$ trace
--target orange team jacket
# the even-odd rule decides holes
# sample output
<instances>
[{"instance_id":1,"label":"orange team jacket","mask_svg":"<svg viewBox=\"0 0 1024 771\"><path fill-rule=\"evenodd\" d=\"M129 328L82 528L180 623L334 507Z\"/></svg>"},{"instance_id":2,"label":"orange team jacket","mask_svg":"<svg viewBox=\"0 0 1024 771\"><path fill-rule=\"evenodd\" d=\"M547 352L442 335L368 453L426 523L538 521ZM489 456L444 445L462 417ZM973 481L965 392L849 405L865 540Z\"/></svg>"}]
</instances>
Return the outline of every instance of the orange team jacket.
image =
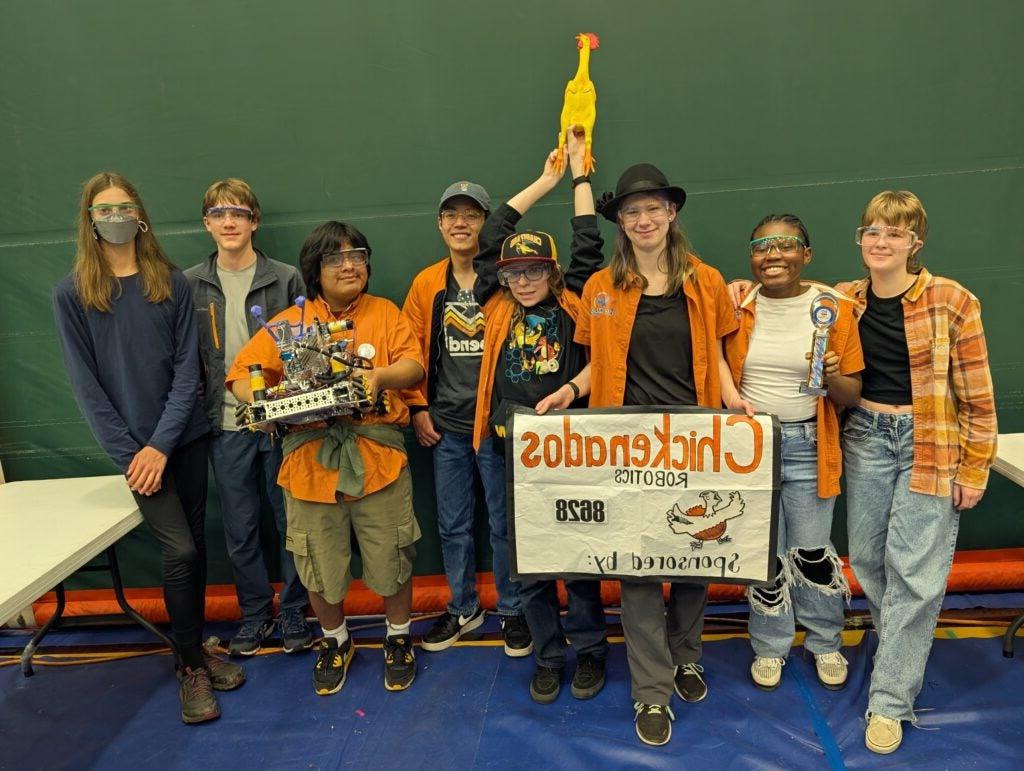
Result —
<instances>
[{"instance_id":1,"label":"orange team jacket","mask_svg":"<svg viewBox=\"0 0 1024 771\"><path fill-rule=\"evenodd\" d=\"M509 334L515 303L505 297L503 291L495 294L498 299L486 315L484 338L484 346L477 395L473 439L474 449L478 450L481 444L490 434L490 409L494 385L494 374L496 365ZM578 324L583 310L582 300L573 291L565 289L558 299L560 307ZM571 377L579 373L572 373Z\"/></svg>"},{"instance_id":2,"label":"orange team jacket","mask_svg":"<svg viewBox=\"0 0 1024 771\"><path fill-rule=\"evenodd\" d=\"M593 407L621 407L625 392L627 359L631 333L642 291L639 276L634 277L631 287L624 290L614 287L611 268L607 267L592 276L584 287L581 312L577 321L575 341L591 348L591 391L589 405ZM711 408L721 408L722 402L717 353L718 341L738 327L736 316L721 273L690 254L695 270L684 283L683 290L686 299L692 340L694 376L698 405Z\"/></svg>"},{"instance_id":3,"label":"orange team jacket","mask_svg":"<svg viewBox=\"0 0 1024 771\"><path fill-rule=\"evenodd\" d=\"M817 453L818 478L817 489L818 497L827 498L839 495L842 464L838 415L835 404L825 396L817 399L817 424L818 430ZM803 282L811 285L812 290L829 292L839 300L838 318L832 329L828 347L839 356L840 373L844 375L854 374L865 369L854 304L852 300L826 286L811 282ZM756 297L761 284L754 286L741 305L740 328L725 338L725 353L736 387L740 387L745 359L748 353L756 317ZM807 339L807 351L811 346L811 340Z\"/></svg>"},{"instance_id":4,"label":"orange team jacket","mask_svg":"<svg viewBox=\"0 0 1024 771\"><path fill-rule=\"evenodd\" d=\"M419 408L425 408L431 400L436 383L437 357L440 353L442 342L440 337L444 299L451 267L451 258L445 258L422 270L413 280L402 309L410 323L421 353L425 374L424 378L419 384L402 392L403 397L414 412ZM501 298L501 292L495 292L481 307L486 319Z\"/></svg>"},{"instance_id":5,"label":"orange team jacket","mask_svg":"<svg viewBox=\"0 0 1024 771\"><path fill-rule=\"evenodd\" d=\"M348 338L354 341L353 348L368 342L376 349L373 359L374 367L385 367L403 359L410 359L422 364L422 357L409 323L395 304L383 298L363 293L345 313L334 314L323 299L307 300L303 316L306 323L315 318L323 321L346 318L353 320L354 329L332 335L332 341ZM325 503L334 503L339 471L324 468L316 459L323 441L311 441L284 457L277 482L297 499ZM248 377L248 365L261 364L268 387L279 383L283 375L283 364L274 340L265 329L261 329L238 354L226 377L227 388L234 381ZM380 444L364 437L356 437L357 445L365 465L364 495L368 495L382 489L397 479L407 460L404 452ZM393 390L390 394L390 411L384 415L366 415L359 423L390 423L405 427L409 421L409 410ZM273 318L270 323L286 319L291 323L298 323L302 312L293 305ZM342 421L353 421L347 417L338 417Z\"/></svg>"}]
</instances>

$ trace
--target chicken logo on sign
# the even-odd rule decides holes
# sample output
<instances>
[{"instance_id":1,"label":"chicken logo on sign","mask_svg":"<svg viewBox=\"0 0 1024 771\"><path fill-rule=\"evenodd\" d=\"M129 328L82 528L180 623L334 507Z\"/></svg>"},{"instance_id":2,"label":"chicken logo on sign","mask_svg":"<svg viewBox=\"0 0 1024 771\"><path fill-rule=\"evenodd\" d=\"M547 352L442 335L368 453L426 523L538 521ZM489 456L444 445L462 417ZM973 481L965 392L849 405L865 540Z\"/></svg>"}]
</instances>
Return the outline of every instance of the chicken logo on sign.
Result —
<instances>
[{"instance_id":1,"label":"chicken logo on sign","mask_svg":"<svg viewBox=\"0 0 1024 771\"><path fill-rule=\"evenodd\" d=\"M703 491L699 496L704 503L693 505L683 511L679 501L667 513L668 524L673 533L691 537L691 550L701 549L706 541L716 541L720 544L728 543L733 539L726 533L729 520L737 518L743 514L745 505L741 494L737 491L730 492L727 504L716 491Z\"/></svg>"}]
</instances>

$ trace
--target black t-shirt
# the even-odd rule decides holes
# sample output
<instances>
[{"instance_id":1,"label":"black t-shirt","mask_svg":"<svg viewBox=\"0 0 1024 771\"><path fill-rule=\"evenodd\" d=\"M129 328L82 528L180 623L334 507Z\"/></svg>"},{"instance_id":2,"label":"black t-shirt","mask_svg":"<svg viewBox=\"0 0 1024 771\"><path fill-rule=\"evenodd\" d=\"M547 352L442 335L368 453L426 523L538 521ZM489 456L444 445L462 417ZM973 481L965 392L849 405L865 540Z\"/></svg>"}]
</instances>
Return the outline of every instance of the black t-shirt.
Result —
<instances>
[{"instance_id":1,"label":"black t-shirt","mask_svg":"<svg viewBox=\"0 0 1024 771\"><path fill-rule=\"evenodd\" d=\"M442 344L438 367L435 397L428 410L440 430L467 435L472 434L480 364L483 352L484 314L471 289L460 289L453 275L449 274L442 317Z\"/></svg>"},{"instance_id":2,"label":"black t-shirt","mask_svg":"<svg viewBox=\"0 0 1024 771\"><path fill-rule=\"evenodd\" d=\"M692 343L686 298L681 291L671 296L641 296L631 334L628 355L624 405L693 405L697 403L693 366Z\"/></svg>"},{"instance_id":3,"label":"black t-shirt","mask_svg":"<svg viewBox=\"0 0 1024 771\"><path fill-rule=\"evenodd\" d=\"M584 368L587 362L585 348L573 342L575 323L552 295L537 305L527 309L523 320L512 326L496 361L491 409L491 425L504 424L509 406L520 405L531 407L569 381Z\"/></svg>"},{"instance_id":4,"label":"black t-shirt","mask_svg":"<svg viewBox=\"0 0 1024 771\"><path fill-rule=\"evenodd\" d=\"M912 403L909 357L904 322L902 300L906 292L892 298L878 298L868 286L866 309L859 322L859 332L866 366L862 374L862 385L861 396L868 400L891 405L908 405Z\"/></svg>"}]
</instances>

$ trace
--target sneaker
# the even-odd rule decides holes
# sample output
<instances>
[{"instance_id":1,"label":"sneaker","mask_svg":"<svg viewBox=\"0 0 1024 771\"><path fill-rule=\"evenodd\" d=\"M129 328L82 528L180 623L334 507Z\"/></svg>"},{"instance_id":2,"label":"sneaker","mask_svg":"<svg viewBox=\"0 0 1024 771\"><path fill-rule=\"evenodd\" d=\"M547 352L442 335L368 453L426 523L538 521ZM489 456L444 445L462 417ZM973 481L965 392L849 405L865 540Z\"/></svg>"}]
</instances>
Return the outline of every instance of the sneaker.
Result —
<instances>
[{"instance_id":1,"label":"sneaker","mask_svg":"<svg viewBox=\"0 0 1024 771\"><path fill-rule=\"evenodd\" d=\"M279 619L279 625L281 633L283 649L285 653L293 653L307 650L312 646L313 638L312 630L305 617L303 608L292 608L281 612Z\"/></svg>"},{"instance_id":2,"label":"sneaker","mask_svg":"<svg viewBox=\"0 0 1024 771\"><path fill-rule=\"evenodd\" d=\"M691 703L699 702L707 696L708 689L702 674L704 670L701 665L694 663L689 663L677 667L674 679L674 687L678 696L685 701Z\"/></svg>"},{"instance_id":3,"label":"sneaker","mask_svg":"<svg viewBox=\"0 0 1024 771\"><path fill-rule=\"evenodd\" d=\"M556 700L560 690L562 670L538 664L535 669L530 685L530 696L536 702L542 704L549 704Z\"/></svg>"},{"instance_id":4,"label":"sneaker","mask_svg":"<svg viewBox=\"0 0 1024 771\"><path fill-rule=\"evenodd\" d=\"M315 692L322 696L330 695L340 691L345 681L348 669L355 652L351 636L340 646L335 638L325 638L319 643L317 659L313 671L313 681Z\"/></svg>"},{"instance_id":5,"label":"sneaker","mask_svg":"<svg viewBox=\"0 0 1024 771\"><path fill-rule=\"evenodd\" d=\"M447 612L438 618L433 626L421 640L421 649L431 652L436 652L444 650L450 647L463 635L479 627L484 622L484 610L479 608L468 616Z\"/></svg>"},{"instance_id":6,"label":"sneaker","mask_svg":"<svg viewBox=\"0 0 1024 771\"><path fill-rule=\"evenodd\" d=\"M505 654L511 657L524 657L530 655L533 650L533 640L525 619L522 615L502 617L501 623Z\"/></svg>"},{"instance_id":7,"label":"sneaker","mask_svg":"<svg viewBox=\"0 0 1024 771\"><path fill-rule=\"evenodd\" d=\"M585 654L578 657L577 667L571 682L571 693L574 698L583 700L593 698L603 687L605 683L605 659L597 658L589 654Z\"/></svg>"},{"instance_id":8,"label":"sneaker","mask_svg":"<svg viewBox=\"0 0 1024 771\"><path fill-rule=\"evenodd\" d=\"M232 690L241 686L246 680L245 672L242 666L225 660L204 649L203 656L213 690L225 691Z\"/></svg>"},{"instance_id":9,"label":"sneaker","mask_svg":"<svg viewBox=\"0 0 1024 771\"><path fill-rule=\"evenodd\" d=\"M395 691L405 690L412 684L416 674L416 663L411 636L407 634L384 637L383 646L385 665L385 673L384 682L386 690Z\"/></svg>"},{"instance_id":10,"label":"sneaker","mask_svg":"<svg viewBox=\"0 0 1024 771\"><path fill-rule=\"evenodd\" d=\"M865 743L868 749L878 754L888 754L893 752L900 746L902 739L902 730L901 721L877 714L871 714L865 733Z\"/></svg>"},{"instance_id":11,"label":"sneaker","mask_svg":"<svg viewBox=\"0 0 1024 771\"><path fill-rule=\"evenodd\" d=\"M221 714L212 686L209 673L205 668L194 669L186 668L179 672L179 696L181 703L181 718L184 723L189 724L201 723L218 718Z\"/></svg>"},{"instance_id":12,"label":"sneaker","mask_svg":"<svg viewBox=\"0 0 1024 771\"><path fill-rule=\"evenodd\" d=\"M848 674L848 662L840 652L821 654L815 654L815 662L818 679L825 688L832 690L842 689L846 685Z\"/></svg>"},{"instance_id":13,"label":"sneaker","mask_svg":"<svg viewBox=\"0 0 1024 771\"><path fill-rule=\"evenodd\" d=\"M263 643L272 633L274 629L274 621L269 619L261 620L244 620L231 640L228 651L231 656L251 656L259 651Z\"/></svg>"},{"instance_id":14,"label":"sneaker","mask_svg":"<svg viewBox=\"0 0 1024 771\"><path fill-rule=\"evenodd\" d=\"M646 744L654 746L660 746L665 744L670 740L672 731L671 722L675 717L669 706L644 704L640 702L634 702L635 716L635 728L637 736Z\"/></svg>"},{"instance_id":15,"label":"sneaker","mask_svg":"<svg viewBox=\"0 0 1024 771\"><path fill-rule=\"evenodd\" d=\"M757 656L754 660L750 670L753 681L759 688L769 691L776 689L781 681L781 670L785 663L784 658L763 657Z\"/></svg>"}]
</instances>

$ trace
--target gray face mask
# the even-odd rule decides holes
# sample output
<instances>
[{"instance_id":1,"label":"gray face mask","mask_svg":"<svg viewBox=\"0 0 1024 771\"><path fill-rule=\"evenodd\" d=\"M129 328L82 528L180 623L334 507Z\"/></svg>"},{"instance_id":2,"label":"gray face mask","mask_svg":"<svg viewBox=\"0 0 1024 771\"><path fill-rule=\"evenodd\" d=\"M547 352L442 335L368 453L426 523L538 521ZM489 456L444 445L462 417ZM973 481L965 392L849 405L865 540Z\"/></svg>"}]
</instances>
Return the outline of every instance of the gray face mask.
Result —
<instances>
[{"instance_id":1,"label":"gray face mask","mask_svg":"<svg viewBox=\"0 0 1024 771\"><path fill-rule=\"evenodd\" d=\"M112 244L125 244L133 240L138 231L148 232L147 224L140 220L119 215L113 215L101 220L94 220L93 225L94 230L98 237Z\"/></svg>"}]
</instances>

